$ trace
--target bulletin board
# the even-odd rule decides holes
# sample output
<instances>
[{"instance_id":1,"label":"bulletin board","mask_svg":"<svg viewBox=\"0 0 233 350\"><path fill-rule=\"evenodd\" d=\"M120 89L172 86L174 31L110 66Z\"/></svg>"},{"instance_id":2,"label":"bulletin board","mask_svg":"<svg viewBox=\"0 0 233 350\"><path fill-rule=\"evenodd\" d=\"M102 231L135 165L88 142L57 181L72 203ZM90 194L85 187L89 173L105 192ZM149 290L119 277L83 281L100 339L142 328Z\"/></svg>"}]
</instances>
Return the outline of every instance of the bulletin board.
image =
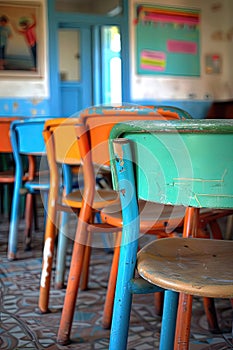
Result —
<instances>
[{"instance_id":1,"label":"bulletin board","mask_svg":"<svg viewBox=\"0 0 233 350\"><path fill-rule=\"evenodd\" d=\"M155 5L141 4L135 4L134 12L135 44L135 52L136 74L141 75L156 75L183 76L200 77L200 9L195 9Z\"/></svg>"}]
</instances>

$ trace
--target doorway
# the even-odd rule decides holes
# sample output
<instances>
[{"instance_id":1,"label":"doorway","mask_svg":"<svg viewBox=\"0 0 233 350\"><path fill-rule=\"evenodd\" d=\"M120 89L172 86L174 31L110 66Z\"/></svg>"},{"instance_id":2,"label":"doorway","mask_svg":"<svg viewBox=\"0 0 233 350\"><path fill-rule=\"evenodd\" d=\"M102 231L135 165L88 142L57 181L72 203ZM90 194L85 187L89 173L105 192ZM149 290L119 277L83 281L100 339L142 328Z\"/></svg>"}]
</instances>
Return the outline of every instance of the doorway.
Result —
<instances>
[{"instance_id":1,"label":"doorway","mask_svg":"<svg viewBox=\"0 0 233 350\"><path fill-rule=\"evenodd\" d=\"M91 26L81 27L62 24L59 27L58 37L59 43L59 77L61 105L61 115L68 117L80 110L89 106L99 104L106 104L121 103L122 99L121 60L121 44L120 31L118 26Z\"/></svg>"}]
</instances>

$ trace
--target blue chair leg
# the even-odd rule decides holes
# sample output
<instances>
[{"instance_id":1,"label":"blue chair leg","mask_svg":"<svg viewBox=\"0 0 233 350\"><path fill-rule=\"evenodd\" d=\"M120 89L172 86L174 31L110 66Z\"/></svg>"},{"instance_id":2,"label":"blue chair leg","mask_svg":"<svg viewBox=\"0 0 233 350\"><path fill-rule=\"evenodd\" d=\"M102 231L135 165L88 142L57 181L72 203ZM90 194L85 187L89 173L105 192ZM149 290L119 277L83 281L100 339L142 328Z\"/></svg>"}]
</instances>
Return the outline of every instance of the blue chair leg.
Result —
<instances>
[{"instance_id":1,"label":"blue chair leg","mask_svg":"<svg viewBox=\"0 0 233 350\"><path fill-rule=\"evenodd\" d=\"M127 348L128 331L129 327L130 316L132 300L132 294L130 288L130 281L133 279L134 275L136 261L135 260L135 253L129 255L129 251L130 252L137 250L137 241L134 241L121 249L119 265L115 295L113 312L112 325L111 329L109 350L123 350Z\"/></svg>"},{"instance_id":2,"label":"blue chair leg","mask_svg":"<svg viewBox=\"0 0 233 350\"><path fill-rule=\"evenodd\" d=\"M61 212L60 215L60 219L61 221L57 224L59 225L58 230L58 243L57 250L56 265L55 284L57 289L60 289L64 287L64 278L66 266L66 254L68 239L67 230L67 226L69 222L69 213L65 212ZM64 183L64 185L66 193L70 193L72 190L73 180L71 168L67 165L63 165Z\"/></svg>"},{"instance_id":3,"label":"blue chair leg","mask_svg":"<svg viewBox=\"0 0 233 350\"><path fill-rule=\"evenodd\" d=\"M132 301L131 280L133 279L134 275L137 258L139 231L139 220L138 209L135 191L133 167L131 153L129 145L122 145L122 149L124 153L124 162L119 161L116 165L117 169L119 169L118 174L119 191L120 195L124 225L123 225L118 272L114 302L113 314L109 348L111 350L123 350L127 348L127 342L131 307ZM128 185L132 183L132 187Z\"/></svg>"},{"instance_id":4,"label":"blue chair leg","mask_svg":"<svg viewBox=\"0 0 233 350\"><path fill-rule=\"evenodd\" d=\"M9 232L8 249L8 259L13 260L11 259L15 259L17 251L18 237L18 230L19 216L20 196L20 190L21 184L22 183L18 184L16 179L13 195L12 202L11 215Z\"/></svg>"},{"instance_id":5,"label":"blue chair leg","mask_svg":"<svg viewBox=\"0 0 233 350\"><path fill-rule=\"evenodd\" d=\"M67 226L69 222L69 213L63 212L61 214L61 221L59 224L58 242L57 249L56 265L55 284L57 289L60 289L64 287L64 278L66 266L66 257L68 238L66 233L67 229Z\"/></svg>"},{"instance_id":6,"label":"blue chair leg","mask_svg":"<svg viewBox=\"0 0 233 350\"><path fill-rule=\"evenodd\" d=\"M174 342L176 325L176 321L178 302L178 295L180 294L169 290L166 290L164 296L164 301L163 312L161 330L160 341L160 345L159 349L162 350L173 350L174 346Z\"/></svg>"},{"instance_id":7,"label":"blue chair leg","mask_svg":"<svg viewBox=\"0 0 233 350\"><path fill-rule=\"evenodd\" d=\"M48 191L43 191L43 197L44 213L44 229L46 226L47 213L48 203Z\"/></svg>"}]
</instances>

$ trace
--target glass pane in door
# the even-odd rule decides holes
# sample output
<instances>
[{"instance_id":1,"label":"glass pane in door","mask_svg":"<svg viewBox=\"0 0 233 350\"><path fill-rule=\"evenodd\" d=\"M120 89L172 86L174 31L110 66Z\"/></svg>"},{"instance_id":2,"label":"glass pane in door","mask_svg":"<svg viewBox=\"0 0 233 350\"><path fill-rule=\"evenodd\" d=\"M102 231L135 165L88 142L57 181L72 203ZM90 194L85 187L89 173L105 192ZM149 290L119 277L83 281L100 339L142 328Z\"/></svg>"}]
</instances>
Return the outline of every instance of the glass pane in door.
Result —
<instances>
[{"instance_id":1,"label":"glass pane in door","mask_svg":"<svg viewBox=\"0 0 233 350\"><path fill-rule=\"evenodd\" d=\"M120 34L119 27L115 26L102 26L102 70L103 92L103 102L107 104L122 103L122 76L121 67L122 63L121 56L121 39Z\"/></svg>"},{"instance_id":2,"label":"glass pane in door","mask_svg":"<svg viewBox=\"0 0 233 350\"><path fill-rule=\"evenodd\" d=\"M80 76L80 34L78 29L70 30L60 29L59 32L59 69L60 77L61 81L80 81L81 77Z\"/></svg>"}]
</instances>

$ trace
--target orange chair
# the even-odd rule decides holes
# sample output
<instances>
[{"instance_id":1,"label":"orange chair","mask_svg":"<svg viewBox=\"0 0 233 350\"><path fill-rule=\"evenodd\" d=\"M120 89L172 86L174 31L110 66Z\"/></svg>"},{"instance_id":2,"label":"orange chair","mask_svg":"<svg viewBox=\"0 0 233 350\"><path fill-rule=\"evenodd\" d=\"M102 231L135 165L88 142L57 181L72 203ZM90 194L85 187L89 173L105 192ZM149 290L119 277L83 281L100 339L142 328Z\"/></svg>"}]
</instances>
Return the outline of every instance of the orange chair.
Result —
<instances>
[{"instance_id":1,"label":"orange chair","mask_svg":"<svg viewBox=\"0 0 233 350\"><path fill-rule=\"evenodd\" d=\"M56 211L67 211L71 210L76 211L78 215L82 204L82 195L80 191L72 193L71 183L72 181L71 177L70 166L76 166L80 164L80 155L73 129L74 125L80 123L80 119L74 117L70 118L58 118L49 121L45 124L45 128L43 134L47 146L48 158L51 176L50 181L50 193L48 203L48 218L45 233L45 245L41 281L39 303L39 308L42 313L48 312L50 286L54 245L57 228L56 227ZM55 284L58 289L64 286L65 261L66 255L67 233L59 234L57 253L57 259L55 280ZM88 278L88 263L90 255L90 247L86 249L86 254L81 289L86 289ZM59 165L63 164L64 177L65 183L64 197L59 198ZM114 123L114 115L124 108L120 107L107 107L101 107L102 112L109 111L113 118L112 125L108 125L107 136ZM95 181L97 177L96 173L100 174L100 178L108 179L109 175L109 167L95 167ZM95 203L93 204L93 208L98 208L98 211L109 204L109 199L103 197L99 200L95 199ZM123 107L128 109L127 117L135 118L138 113L139 107L135 108ZM151 115L159 115L151 108L146 108L146 119ZM62 214L62 223L59 225L61 229L66 226L67 214ZM177 113L172 112L172 118L180 118ZM94 113L92 120L97 119ZM119 120L123 120L126 116L122 116ZM88 112L93 112L93 109L88 109ZM140 107L141 113L143 113L142 107ZM100 112L95 109L95 112ZM108 226L106 223L104 226ZM47 248L49 245L49 251Z\"/></svg>"},{"instance_id":2,"label":"orange chair","mask_svg":"<svg viewBox=\"0 0 233 350\"><path fill-rule=\"evenodd\" d=\"M99 107L89 108L83 111L79 115L79 123L82 121L83 125L76 126L79 148L83 163L84 183L84 191L83 204L80 212L73 250L67 288L58 335L58 342L64 345L69 342L70 335L77 294L80 283L81 275L83 272L83 261L88 261L90 256L91 247L88 232L95 231L95 226L91 222L92 213L91 209L94 202L95 184L93 172L93 164L99 165L99 167L105 166L109 166L108 137L113 126L120 121L139 119L180 119L180 115L176 112L169 113L169 110L165 112L165 117L157 112L157 108L146 108L142 106L120 106L116 107ZM117 239L117 242L113 259L111 276L109 281L109 285L113 285L111 290L114 291L115 287L116 271L118 264L118 252L120 241L120 235L116 235L113 240ZM171 221L166 215L166 219L171 225L171 229L173 229L182 222L184 214L183 207L177 212L172 213L174 209L170 208L169 216L173 214ZM149 223L154 233L164 235L164 221L160 220L161 226L161 231L154 221ZM121 227L116 227L112 225L108 225L109 228L108 233L112 234L113 230L121 231ZM106 203L105 207L109 207L110 203ZM108 307L105 312L109 315ZM111 297L111 303L113 303L113 297Z\"/></svg>"},{"instance_id":3,"label":"orange chair","mask_svg":"<svg viewBox=\"0 0 233 350\"><path fill-rule=\"evenodd\" d=\"M85 207L85 202L86 188L82 189L72 190L72 171L71 167L78 169L78 179L82 178L82 172L80 152L75 131L75 125L80 123L79 118L56 118L45 123L43 134L46 145L48 162L50 170L50 188L48 202L48 207L42 268L40 288L39 305L39 309L43 314L49 311L49 297L55 241L57 231L59 231L58 240L56 274L55 281L61 289L64 278L67 238L70 236L66 230L68 217L67 214L72 211L76 213L80 221L82 220L80 216L80 209ZM89 219L92 223L97 210L111 203L115 203L118 197L115 191L104 189L96 189L96 180L97 174L89 169L89 173L95 177L91 180L95 185L95 191L92 206L87 209L91 212ZM63 212L60 220L58 223L58 213ZM62 166L63 172L63 179L61 180L60 172ZM65 188L61 191L61 182Z\"/></svg>"}]
</instances>

